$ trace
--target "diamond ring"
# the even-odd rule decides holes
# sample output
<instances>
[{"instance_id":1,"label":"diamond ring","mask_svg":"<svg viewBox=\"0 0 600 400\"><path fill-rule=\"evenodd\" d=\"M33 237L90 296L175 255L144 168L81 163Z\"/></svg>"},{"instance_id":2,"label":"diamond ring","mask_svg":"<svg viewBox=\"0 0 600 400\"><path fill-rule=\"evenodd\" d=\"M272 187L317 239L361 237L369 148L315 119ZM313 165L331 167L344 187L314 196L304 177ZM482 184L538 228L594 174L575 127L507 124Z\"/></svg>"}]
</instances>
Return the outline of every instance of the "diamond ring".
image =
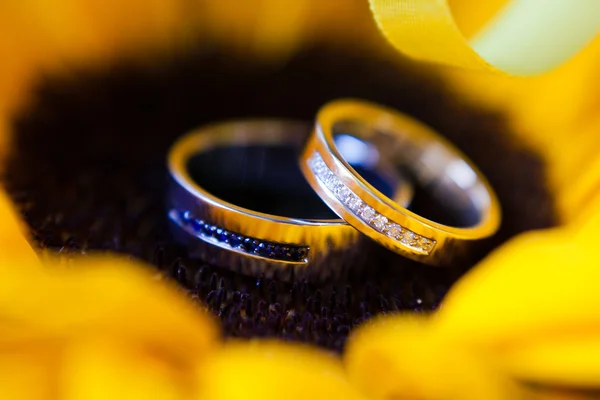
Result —
<instances>
[{"instance_id":1,"label":"diamond ring","mask_svg":"<svg viewBox=\"0 0 600 400\"><path fill-rule=\"evenodd\" d=\"M325 105L318 113L315 128L304 149L300 161L300 167L310 185L334 212L362 233L391 250L414 260L431 265L448 265L472 245L494 234L499 227L501 216L499 203L492 189L478 169L457 149L430 128L396 111L366 102L353 100L338 100ZM415 182L416 200L412 203L416 207L426 201L433 201L443 218L440 222L420 215L385 195L366 177L351 164L356 159L362 160L362 164L386 163L412 177Z\"/></svg>"}]
</instances>

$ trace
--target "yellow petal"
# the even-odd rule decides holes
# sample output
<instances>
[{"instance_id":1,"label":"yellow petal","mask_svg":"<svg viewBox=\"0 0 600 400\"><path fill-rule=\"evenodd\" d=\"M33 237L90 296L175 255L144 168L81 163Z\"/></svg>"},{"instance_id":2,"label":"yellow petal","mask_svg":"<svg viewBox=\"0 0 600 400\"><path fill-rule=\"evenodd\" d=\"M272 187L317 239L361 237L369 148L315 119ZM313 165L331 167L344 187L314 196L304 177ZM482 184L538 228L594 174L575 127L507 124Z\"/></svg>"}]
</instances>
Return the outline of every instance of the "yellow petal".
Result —
<instances>
[{"instance_id":1,"label":"yellow petal","mask_svg":"<svg viewBox=\"0 0 600 400\"><path fill-rule=\"evenodd\" d=\"M571 230L557 229L552 231L528 233L513 240L490 255L456 284L447 296L437 319L438 327L444 335L468 342L488 345L532 341L539 337L547 337L555 332L559 334L569 331L579 331L595 327L590 333L600 334L600 298L598 294L600 271L597 267L600 257L594 250L573 239L575 235Z\"/></svg>"},{"instance_id":2,"label":"yellow petal","mask_svg":"<svg viewBox=\"0 0 600 400\"><path fill-rule=\"evenodd\" d=\"M68 269L52 268L31 270L14 268L0 270L0 331L7 330L11 335L0 335L0 341L19 340L19 332L29 335L36 333L50 337L79 337L99 332L106 337L117 337L125 341L153 343L157 348L166 349L180 357L185 357L191 354L200 354L217 345L218 330L211 319L195 306L183 294L166 282L158 282L149 274L149 268L121 258L96 256L88 259L76 259L75 267Z\"/></svg>"},{"instance_id":3,"label":"yellow petal","mask_svg":"<svg viewBox=\"0 0 600 400\"><path fill-rule=\"evenodd\" d=\"M571 384L592 386L600 384L600 377L596 352L600 335L600 298L599 293L600 271L597 267L600 257L590 243L580 240L576 230L563 228L551 231L530 233L513 240L489 256L452 288L434 322L434 334L451 343L461 343L473 352L485 351L513 377L529 378L552 384L558 381ZM588 353L584 350L589 344Z\"/></svg>"},{"instance_id":4,"label":"yellow petal","mask_svg":"<svg viewBox=\"0 0 600 400\"><path fill-rule=\"evenodd\" d=\"M338 356L303 345L283 343L270 340L263 341L255 340L248 342L232 341L225 344L223 349L207 360L201 376L202 398L206 400L255 399L282 399L361 399L348 382Z\"/></svg>"},{"instance_id":5,"label":"yellow petal","mask_svg":"<svg viewBox=\"0 0 600 400\"><path fill-rule=\"evenodd\" d=\"M4 346L0 351L0 398L5 399L32 400L49 399L56 396L56 372L58 356L57 343L27 342L19 345L13 345L8 348Z\"/></svg>"},{"instance_id":6,"label":"yellow petal","mask_svg":"<svg viewBox=\"0 0 600 400\"><path fill-rule=\"evenodd\" d=\"M168 353L162 352L140 343L122 342L118 340L109 341L94 338L86 340L78 340L68 345L60 362L59 376L57 380L61 398L67 400L139 399L173 400L193 398L197 389L194 380L194 365L188 361L174 358ZM195 356L200 359L201 354Z\"/></svg>"},{"instance_id":7,"label":"yellow petal","mask_svg":"<svg viewBox=\"0 0 600 400\"><path fill-rule=\"evenodd\" d=\"M39 260L33 249L26 239L26 229L25 224L16 217L12 204L0 187L0 225L0 276L3 269L12 269L27 268L33 266L39 266Z\"/></svg>"},{"instance_id":8,"label":"yellow petal","mask_svg":"<svg viewBox=\"0 0 600 400\"><path fill-rule=\"evenodd\" d=\"M446 341L443 337L437 336L431 328L431 323L427 318L407 315L380 318L359 328L349 340L344 358L350 380L366 395L372 399L474 400L479 399L498 400L515 398L516 387L494 367L493 361L481 353L477 354L478 358L460 344Z\"/></svg>"},{"instance_id":9,"label":"yellow petal","mask_svg":"<svg viewBox=\"0 0 600 400\"><path fill-rule=\"evenodd\" d=\"M1 6L2 15L11 29L14 38L24 46L24 51L36 50L39 59L45 63L61 62L64 58L89 60L93 57L97 61L101 61L100 56L106 56L117 51L133 50L133 45L148 47L167 35L172 35L177 32L176 27L184 27L185 8L180 2L167 0L151 0L147 1L133 0L126 3L110 0L99 3L94 1L85 0L37 1L26 0L18 2L7 2Z\"/></svg>"},{"instance_id":10,"label":"yellow petal","mask_svg":"<svg viewBox=\"0 0 600 400\"><path fill-rule=\"evenodd\" d=\"M600 334L589 335L587 331L580 334L573 334L558 338L550 337L540 337L535 341L522 346L504 349L501 359L505 370L510 371L511 375L528 382L539 382L557 386L580 388L597 389L600 384Z\"/></svg>"},{"instance_id":11,"label":"yellow petal","mask_svg":"<svg viewBox=\"0 0 600 400\"><path fill-rule=\"evenodd\" d=\"M238 0L234 6L232 2L214 1L203 2L197 13L200 17L198 22L206 31L210 38L225 48L232 48L243 55L252 57L261 56L277 61L281 61L304 45L318 41L329 40L339 46L354 46L357 40L381 46L382 42L378 31L374 29L367 1L330 0L326 2L317 0L295 0L291 2L283 2L276 0Z\"/></svg>"}]
</instances>

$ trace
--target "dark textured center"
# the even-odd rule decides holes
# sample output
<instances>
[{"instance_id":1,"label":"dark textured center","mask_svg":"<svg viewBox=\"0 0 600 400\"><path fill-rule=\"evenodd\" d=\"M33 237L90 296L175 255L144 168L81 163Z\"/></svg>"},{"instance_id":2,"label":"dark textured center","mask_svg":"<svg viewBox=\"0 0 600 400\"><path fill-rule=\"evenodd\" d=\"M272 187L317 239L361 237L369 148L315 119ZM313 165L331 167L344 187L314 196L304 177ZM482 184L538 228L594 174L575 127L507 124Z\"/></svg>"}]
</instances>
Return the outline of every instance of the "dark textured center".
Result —
<instances>
[{"instance_id":1,"label":"dark textured center","mask_svg":"<svg viewBox=\"0 0 600 400\"><path fill-rule=\"evenodd\" d=\"M455 94L447 92L436 78L381 59L365 58L360 51L352 54L315 47L302 52L278 69L248 60L237 60L223 53L189 52L174 60L157 59L152 68L123 64L104 71L79 71L66 78L41 80L32 106L15 119L16 143L3 180L41 247L69 254L98 249L128 253L151 263L186 286L193 297L203 300L222 321L226 336L274 336L310 342L340 351L351 328L375 314L407 310L432 310L459 275L501 243L521 231L548 227L554 224L552 200L546 189L542 162L528 150L513 145L511 133L501 117L462 102ZM450 270L428 269L373 245L371 266L349 277L347 281L314 285L304 282L291 285L237 275L188 258L186 249L177 246L168 234L164 202L166 178L165 154L170 144L185 131L207 122L248 117L283 117L310 120L325 101L340 97L358 97L388 105L418 118L446 135L478 165L496 190L503 208L504 223L495 237ZM438 207L433 200L417 195L413 208L435 220Z\"/></svg>"}]
</instances>

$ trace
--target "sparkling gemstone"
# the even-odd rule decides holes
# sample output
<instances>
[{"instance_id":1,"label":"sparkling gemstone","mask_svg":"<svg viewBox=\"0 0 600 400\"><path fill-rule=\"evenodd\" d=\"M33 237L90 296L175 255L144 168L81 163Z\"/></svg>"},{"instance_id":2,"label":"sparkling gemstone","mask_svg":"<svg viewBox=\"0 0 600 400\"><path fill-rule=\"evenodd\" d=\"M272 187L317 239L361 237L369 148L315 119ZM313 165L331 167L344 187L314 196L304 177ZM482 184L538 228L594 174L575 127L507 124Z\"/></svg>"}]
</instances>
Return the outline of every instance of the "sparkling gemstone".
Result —
<instances>
[{"instance_id":1,"label":"sparkling gemstone","mask_svg":"<svg viewBox=\"0 0 600 400\"><path fill-rule=\"evenodd\" d=\"M200 230L203 235L210 236L211 234L211 227L213 226L207 223L201 223Z\"/></svg>"},{"instance_id":2,"label":"sparkling gemstone","mask_svg":"<svg viewBox=\"0 0 600 400\"><path fill-rule=\"evenodd\" d=\"M343 203L348 204L348 203L353 196L353 193L346 187L344 187L340 194L340 199Z\"/></svg>"},{"instance_id":3,"label":"sparkling gemstone","mask_svg":"<svg viewBox=\"0 0 600 400\"><path fill-rule=\"evenodd\" d=\"M193 217L190 211L185 211L180 213L180 218L185 224L189 223L193 221Z\"/></svg>"},{"instance_id":4,"label":"sparkling gemstone","mask_svg":"<svg viewBox=\"0 0 600 400\"><path fill-rule=\"evenodd\" d=\"M308 249L307 248L299 247L297 248L295 248L295 250L294 259L297 261L304 261L308 253Z\"/></svg>"},{"instance_id":5,"label":"sparkling gemstone","mask_svg":"<svg viewBox=\"0 0 600 400\"><path fill-rule=\"evenodd\" d=\"M350 196L351 194L350 190L344 185L342 184L340 189L338 191L338 196L341 200L345 202Z\"/></svg>"},{"instance_id":6,"label":"sparkling gemstone","mask_svg":"<svg viewBox=\"0 0 600 400\"><path fill-rule=\"evenodd\" d=\"M290 247L288 250L289 253L285 255L288 256L289 261L297 261L299 256L298 253L298 248L296 247Z\"/></svg>"},{"instance_id":7,"label":"sparkling gemstone","mask_svg":"<svg viewBox=\"0 0 600 400\"><path fill-rule=\"evenodd\" d=\"M357 211L362 207L363 203L358 197L352 194L346 202L346 203L350 209L356 212Z\"/></svg>"},{"instance_id":8,"label":"sparkling gemstone","mask_svg":"<svg viewBox=\"0 0 600 400\"><path fill-rule=\"evenodd\" d=\"M259 241L251 238L245 238L243 242L243 248L249 253L254 253L257 248L259 244Z\"/></svg>"},{"instance_id":9,"label":"sparkling gemstone","mask_svg":"<svg viewBox=\"0 0 600 400\"><path fill-rule=\"evenodd\" d=\"M227 242L228 240L228 236L229 236L228 232L220 228L217 228L215 232L215 238L222 242Z\"/></svg>"},{"instance_id":10,"label":"sparkling gemstone","mask_svg":"<svg viewBox=\"0 0 600 400\"><path fill-rule=\"evenodd\" d=\"M216 232L218 228L215 226L207 224L205 224L203 228L203 229L207 235L212 237L216 237Z\"/></svg>"},{"instance_id":11,"label":"sparkling gemstone","mask_svg":"<svg viewBox=\"0 0 600 400\"><path fill-rule=\"evenodd\" d=\"M262 242L260 242L257 247L255 251L260 255L264 257L269 257L270 255L270 245L266 243Z\"/></svg>"},{"instance_id":12,"label":"sparkling gemstone","mask_svg":"<svg viewBox=\"0 0 600 400\"><path fill-rule=\"evenodd\" d=\"M234 233L230 233L229 236L228 241L230 246L233 248L239 247L242 243L244 239L243 237Z\"/></svg>"},{"instance_id":13,"label":"sparkling gemstone","mask_svg":"<svg viewBox=\"0 0 600 400\"><path fill-rule=\"evenodd\" d=\"M293 248L292 248L285 246L286 247L282 247L282 254L281 258L288 260L292 260L294 256L294 253Z\"/></svg>"},{"instance_id":14,"label":"sparkling gemstone","mask_svg":"<svg viewBox=\"0 0 600 400\"><path fill-rule=\"evenodd\" d=\"M338 198L338 199L343 200L349 191L345 185L340 182L336 185L335 193Z\"/></svg>"},{"instance_id":15,"label":"sparkling gemstone","mask_svg":"<svg viewBox=\"0 0 600 400\"><path fill-rule=\"evenodd\" d=\"M381 215L378 215L374 218L373 223L374 227L378 230L383 232L386 227L388 220L385 216Z\"/></svg>"},{"instance_id":16,"label":"sparkling gemstone","mask_svg":"<svg viewBox=\"0 0 600 400\"><path fill-rule=\"evenodd\" d=\"M386 234L390 237L396 239L402 234L402 229L399 224L393 223L389 223L386 228Z\"/></svg>"},{"instance_id":17,"label":"sparkling gemstone","mask_svg":"<svg viewBox=\"0 0 600 400\"><path fill-rule=\"evenodd\" d=\"M422 250L427 252L430 251L433 246L434 242L431 240L427 238L423 237L422 236L419 242L419 248L420 246Z\"/></svg>"},{"instance_id":18,"label":"sparkling gemstone","mask_svg":"<svg viewBox=\"0 0 600 400\"><path fill-rule=\"evenodd\" d=\"M343 201L345 205L349 207L351 202L354 200L355 196L350 192L348 192L348 195L343 199L341 200Z\"/></svg>"},{"instance_id":19,"label":"sparkling gemstone","mask_svg":"<svg viewBox=\"0 0 600 400\"><path fill-rule=\"evenodd\" d=\"M361 214L362 217L365 221L370 222L376 215L377 214L375 210L369 206L366 206L362 209Z\"/></svg>"},{"instance_id":20,"label":"sparkling gemstone","mask_svg":"<svg viewBox=\"0 0 600 400\"><path fill-rule=\"evenodd\" d=\"M341 183L336 178L334 182L332 183L331 187L331 191L335 194L337 195L341 189L342 187Z\"/></svg>"},{"instance_id":21,"label":"sparkling gemstone","mask_svg":"<svg viewBox=\"0 0 600 400\"><path fill-rule=\"evenodd\" d=\"M417 244L418 240L418 235L411 231L407 231L404 235L402 239L402 242L410 246L414 246Z\"/></svg>"},{"instance_id":22,"label":"sparkling gemstone","mask_svg":"<svg viewBox=\"0 0 600 400\"><path fill-rule=\"evenodd\" d=\"M285 254L285 247L280 245L274 245L273 248L272 256L279 259L284 258Z\"/></svg>"},{"instance_id":23,"label":"sparkling gemstone","mask_svg":"<svg viewBox=\"0 0 600 400\"><path fill-rule=\"evenodd\" d=\"M314 172L318 175L321 175L325 170L325 166L323 162L318 160L315 160L312 164L312 168Z\"/></svg>"},{"instance_id":24,"label":"sparkling gemstone","mask_svg":"<svg viewBox=\"0 0 600 400\"><path fill-rule=\"evenodd\" d=\"M329 189L333 191L335 187L335 186L338 182L337 178L336 178L331 172L326 175L326 185Z\"/></svg>"},{"instance_id":25,"label":"sparkling gemstone","mask_svg":"<svg viewBox=\"0 0 600 400\"><path fill-rule=\"evenodd\" d=\"M201 231L204 224L203 225L203 221L195 219L191 219L191 224L193 228L196 232L200 232Z\"/></svg>"}]
</instances>

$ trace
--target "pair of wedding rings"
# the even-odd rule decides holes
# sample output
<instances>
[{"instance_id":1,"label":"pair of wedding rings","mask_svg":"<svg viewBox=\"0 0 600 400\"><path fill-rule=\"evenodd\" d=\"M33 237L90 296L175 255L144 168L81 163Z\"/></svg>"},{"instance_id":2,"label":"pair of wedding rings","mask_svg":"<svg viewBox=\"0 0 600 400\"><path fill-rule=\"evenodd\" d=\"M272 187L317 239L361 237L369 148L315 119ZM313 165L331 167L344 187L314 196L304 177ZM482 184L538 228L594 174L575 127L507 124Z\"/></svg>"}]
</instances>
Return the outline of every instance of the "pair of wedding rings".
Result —
<instances>
[{"instance_id":1,"label":"pair of wedding rings","mask_svg":"<svg viewBox=\"0 0 600 400\"><path fill-rule=\"evenodd\" d=\"M284 280L335 276L365 257L363 237L367 237L394 252L421 263L439 266L449 265L473 245L494 234L500 225L500 206L492 189L478 169L456 148L428 127L396 111L374 104L353 100L338 100L327 104L319 110L314 126L292 121L254 120L214 124L197 129L177 141L169 152L168 163L172 184L168 199L168 215L173 224L175 233L191 252L208 262L253 275L262 274ZM454 219L451 224L435 222L408 209L415 194L423 193ZM328 209L323 203L340 218L327 218Z\"/></svg>"}]
</instances>

